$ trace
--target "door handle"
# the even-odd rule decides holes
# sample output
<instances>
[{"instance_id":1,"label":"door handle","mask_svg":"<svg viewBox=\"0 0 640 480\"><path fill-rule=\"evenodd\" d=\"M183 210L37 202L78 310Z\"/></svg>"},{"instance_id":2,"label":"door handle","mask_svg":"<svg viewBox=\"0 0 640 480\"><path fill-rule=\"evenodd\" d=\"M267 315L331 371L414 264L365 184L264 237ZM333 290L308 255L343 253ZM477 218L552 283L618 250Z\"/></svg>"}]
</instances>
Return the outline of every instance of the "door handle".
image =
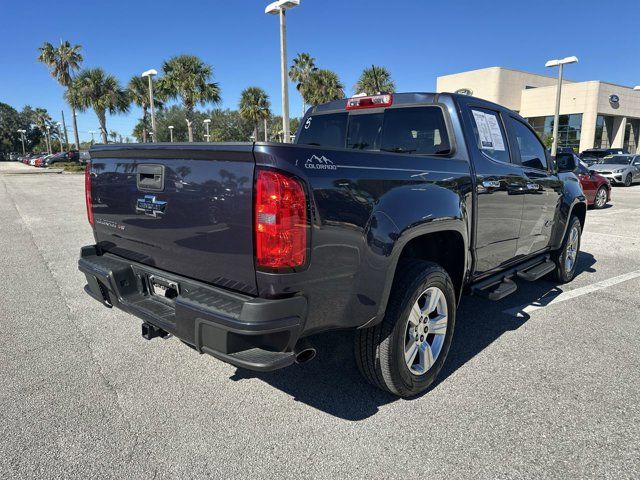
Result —
<instances>
[{"instance_id":1,"label":"door handle","mask_svg":"<svg viewBox=\"0 0 640 480\"><path fill-rule=\"evenodd\" d=\"M164 166L162 165L140 164L137 168L137 186L140 191L147 191L158 192L164 190Z\"/></svg>"},{"instance_id":2,"label":"door handle","mask_svg":"<svg viewBox=\"0 0 640 480\"><path fill-rule=\"evenodd\" d=\"M482 182L482 186L486 188L491 188L493 189L500 188L500 181L492 181L486 180Z\"/></svg>"}]
</instances>

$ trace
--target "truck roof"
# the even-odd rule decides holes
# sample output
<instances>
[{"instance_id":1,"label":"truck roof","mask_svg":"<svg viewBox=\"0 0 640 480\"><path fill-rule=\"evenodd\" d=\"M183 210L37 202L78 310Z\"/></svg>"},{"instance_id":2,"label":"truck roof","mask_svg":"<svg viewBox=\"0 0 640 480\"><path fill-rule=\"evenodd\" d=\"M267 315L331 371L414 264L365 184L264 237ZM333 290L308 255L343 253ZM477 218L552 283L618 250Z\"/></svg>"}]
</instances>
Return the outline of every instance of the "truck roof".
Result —
<instances>
[{"instance_id":1,"label":"truck roof","mask_svg":"<svg viewBox=\"0 0 640 480\"><path fill-rule=\"evenodd\" d=\"M409 105L416 104L430 104L435 102L438 96L447 96L454 99L462 97L467 98L471 98L467 95L463 95L449 92L438 93L434 92L405 92L401 93L393 93L393 106ZM307 114L319 114L340 111L345 111L346 104L349 98L344 98L315 106L310 108ZM492 106L496 108L505 109L505 107L477 97L470 97L487 106ZM353 99L358 97L349 97Z\"/></svg>"}]
</instances>

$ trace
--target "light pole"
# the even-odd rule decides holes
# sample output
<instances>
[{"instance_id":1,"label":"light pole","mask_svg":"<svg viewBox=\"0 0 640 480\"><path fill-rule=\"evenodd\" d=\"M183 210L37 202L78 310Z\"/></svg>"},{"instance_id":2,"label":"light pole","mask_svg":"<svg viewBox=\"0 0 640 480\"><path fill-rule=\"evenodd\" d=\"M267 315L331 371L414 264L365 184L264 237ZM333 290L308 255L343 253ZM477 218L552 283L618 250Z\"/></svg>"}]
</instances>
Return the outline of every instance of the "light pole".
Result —
<instances>
[{"instance_id":1,"label":"light pole","mask_svg":"<svg viewBox=\"0 0 640 480\"><path fill-rule=\"evenodd\" d=\"M51 140L50 133L51 126L50 125L46 125L46 130L48 149L48 153L51 154L52 154Z\"/></svg>"},{"instance_id":2,"label":"light pole","mask_svg":"<svg viewBox=\"0 0 640 480\"><path fill-rule=\"evenodd\" d=\"M173 137L173 131L174 127L173 125L169 125L168 128L170 132L170 142L172 143L174 142Z\"/></svg>"},{"instance_id":3,"label":"light pole","mask_svg":"<svg viewBox=\"0 0 640 480\"><path fill-rule=\"evenodd\" d=\"M578 63L578 58L574 56L570 57L566 57L562 59L556 59L547 61L544 67L559 67L558 76L558 80L556 96L556 104L554 117L553 134L553 141L551 151L551 156L556 157L558 142L559 116L562 84L563 72L563 67L565 64Z\"/></svg>"},{"instance_id":4,"label":"light pole","mask_svg":"<svg viewBox=\"0 0 640 480\"><path fill-rule=\"evenodd\" d=\"M155 141L156 127L154 105L153 86L153 82L152 77L158 74L155 69L151 69L142 73L142 77L148 77L149 86L150 108L152 124L152 141Z\"/></svg>"},{"instance_id":5,"label":"light pole","mask_svg":"<svg viewBox=\"0 0 640 480\"><path fill-rule=\"evenodd\" d=\"M19 133L20 133L21 139L22 144L23 156L26 155L25 144L25 139L24 135L26 132L26 130L22 129L20 129L16 131Z\"/></svg>"},{"instance_id":6,"label":"light pole","mask_svg":"<svg viewBox=\"0 0 640 480\"><path fill-rule=\"evenodd\" d=\"M282 102L283 134L283 142L288 144L289 138L289 111L288 90L287 67L286 38L286 10L292 9L300 4L300 0L279 0L268 5L265 9L265 13L275 15L279 15L280 23L281 76Z\"/></svg>"},{"instance_id":7,"label":"light pole","mask_svg":"<svg viewBox=\"0 0 640 480\"><path fill-rule=\"evenodd\" d=\"M92 130L88 132L91 136L91 143L93 146L94 142L94 135L95 131Z\"/></svg>"},{"instance_id":8,"label":"light pole","mask_svg":"<svg viewBox=\"0 0 640 480\"><path fill-rule=\"evenodd\" d=\"M206 119L202 122L205 124L206 132L205 137L207 142L210 142L210 137L209 126L211 122L211 119Z\"/></svg>"}]
</instances>

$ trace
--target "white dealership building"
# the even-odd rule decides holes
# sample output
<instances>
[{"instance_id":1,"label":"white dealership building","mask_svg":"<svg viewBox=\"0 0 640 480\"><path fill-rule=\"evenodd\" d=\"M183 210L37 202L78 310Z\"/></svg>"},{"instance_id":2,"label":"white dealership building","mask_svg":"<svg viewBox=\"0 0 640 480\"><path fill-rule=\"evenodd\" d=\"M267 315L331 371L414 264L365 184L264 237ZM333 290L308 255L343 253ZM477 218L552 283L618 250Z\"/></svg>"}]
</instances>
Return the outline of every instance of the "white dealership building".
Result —
<instances>
[{"instance_id":1,"label":"white dealership building","mask_svg":"<svg viewBox=\"0 0 640 480\"><path fill-rule=\"evenodd\" d=\"M623 147L634 153L640 153L639 135L640 129L640 91L630 87L599 81L579 81L563 80L559 127L559 146L571 147L578 151L594 148ZM437 77L437 91L465 93L497 103L520 113L542 137L552 134L556 97L557 77L537 74L499 67L498 66Z\"/></svg>"}]
</instances>

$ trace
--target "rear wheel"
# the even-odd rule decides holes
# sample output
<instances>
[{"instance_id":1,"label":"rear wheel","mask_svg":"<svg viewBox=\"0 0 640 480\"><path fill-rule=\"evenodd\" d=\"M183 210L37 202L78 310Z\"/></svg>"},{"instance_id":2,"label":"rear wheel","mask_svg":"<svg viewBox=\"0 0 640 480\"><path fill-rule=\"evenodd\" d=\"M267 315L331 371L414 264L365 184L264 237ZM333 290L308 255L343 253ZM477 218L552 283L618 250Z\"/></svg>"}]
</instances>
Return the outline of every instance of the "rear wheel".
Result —
<instances>
[{"instance_id":1,"label":"rear wheel","mask_svg":"<svg viewBox=\"0 0 640 480\"><path fill-rule=\"evenodd\" d=\"M383 321L374 327L358 330L356 337L356 359L361 372L368 381L379 388L403 397L409 397L423 392L434 382L446 359L455 327L456 310L455 293L452 283L446 271L434 263L415 260L400 265Z\"/></svg>"},{"instance_id":2,"label":"rear wheel","mask_svg":"<svg viewBox=\"0 0 640 480\"><path fill-rule=\"evenodd\" d=\"M567 283L574 279L576 270L578 254L580 249L581 231L581 224L579 219L573 214L570 219L566 234L561 248L553 254L553 258L556 264L556 268L553 273L555 280L561 283Z\"/></svg>"},{"instance_id":3,"label":"rear wheel","mask_svg":"<svg viewBox=\"0 0 640 480\"><path fill-rule=\"evenodd\" d=\"M607 194L607 189L605 186L601 186L597 191L595 196L594 203L594 208L599 209L603 208L606 204L608 195Z\"/></svg>"},{"instance_id":4,"label":"rear wheel","mask_svg":"<svg viewBox=\"0 0 640 480\"><path fill-rule=\"evenodd\" d=\"M632 174L630 173L625 177L624 186L626 187L630 187L632 184Z\"/></svg>"}]
</instances>

